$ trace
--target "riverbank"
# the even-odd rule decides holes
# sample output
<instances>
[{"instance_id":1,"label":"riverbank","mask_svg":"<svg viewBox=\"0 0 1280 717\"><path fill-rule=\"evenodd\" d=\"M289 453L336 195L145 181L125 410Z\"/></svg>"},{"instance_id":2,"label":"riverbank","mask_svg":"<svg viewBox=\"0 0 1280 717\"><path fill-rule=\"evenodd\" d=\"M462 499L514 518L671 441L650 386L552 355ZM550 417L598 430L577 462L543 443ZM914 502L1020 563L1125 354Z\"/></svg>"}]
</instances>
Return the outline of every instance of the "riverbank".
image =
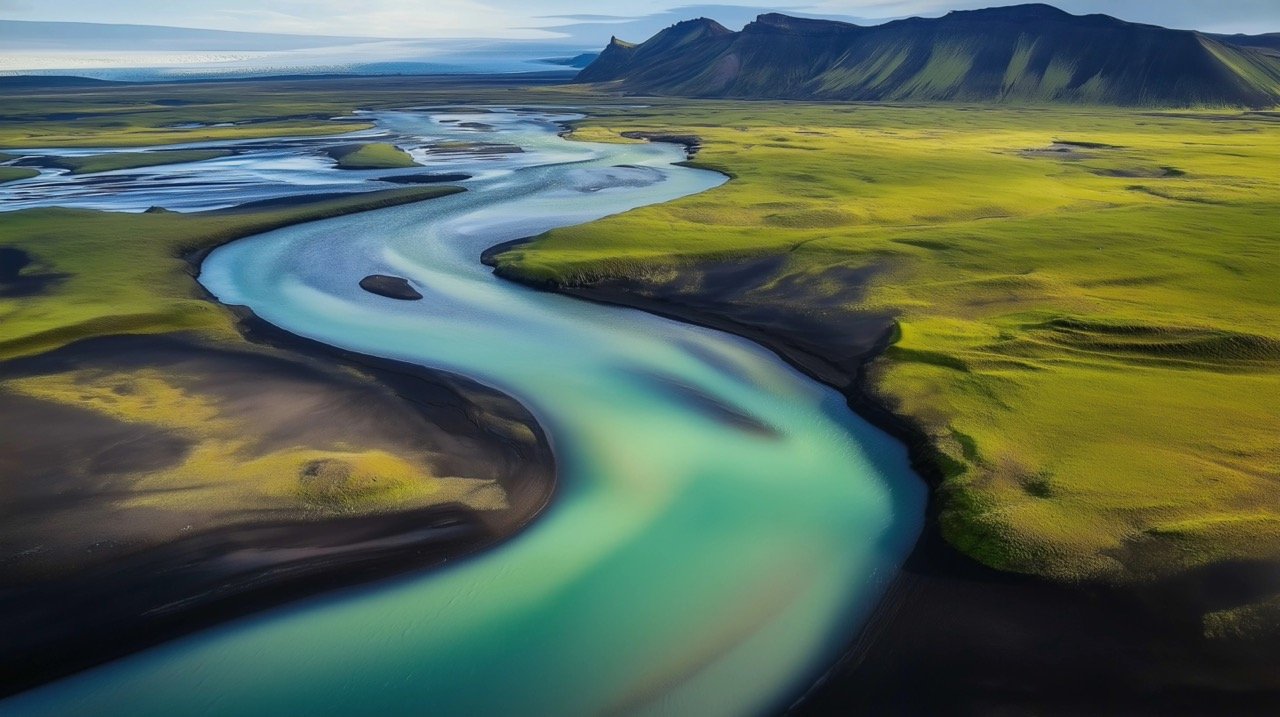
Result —
<instances>
[{"instance_id":1,"label":"riverbank","mask_svg":"<svg viewBox=\"0 0 1280 717\"><path fill-rule=\"evenodd\" d=\"M433 198L459 190L447 187L346 197L295 207L210 215L128 214L43 209L11 214L6 281L17 289L0 296L13 326L0 372L0 466L7 486L0 507L10 518L0 530L0 694L11 694L222 621L317 593L456 560L518 533L550 503L556 469L548 438L530 412L506 395L456 375L326 347L275 328L244 310L217 306L193 279L201 259L212 248L243 235L342 214ZM146 237L119 256L118 232ZM69 226L81 228L57 245L40 239ZM85 295L100 317L86 321L78 300Z\"/></svg>"},{"instance_id":2,"label":"riverbank","mask_svg":"<svg viewBox=\"0 0 1280 717\"><path fill-rule=\"evenodd\" d=\"M948 541L985 565L1060 582L1153 583L1222 562L1276 562L1280 555L1280 506L1271 487L1280 469L1280 453L1271 437L1280 420L1280 339L1274 329L1280 309L1266 279L1276 271L1274 240L1265 229L1280 193L1271 146L1253 141L1280 128L1267 118L1077 108L992 108L662 101L648 109L623 113L604 107L573 127L574 139L621 142L634 131L703 138L695 165L728 173L736 179L713 193L551 233L502 257L503 268L529 281L573 285L623 279L698 295L699 266L753 262L734 287L708 287L732 299L737 316L787 303L791 321L827 320L842 327L867 314L894 316L901 333L871 373L882 402L926 432L946 476L939 516ZM1224 634L1279 617L1272 598L1204 615L1206 633ZM1089 147L1067 154L1036 147ZM874 268L865 282L848 280Z\"/></svg>"},{"instance_id":3,"label":"riverbank","mask_svg":"<svg viewBox=\"0 0 1280 717\"><path fill-rule=\"evenodd\" d=\"M1280 682L1271 670L1280 654L1262 644L1209 642L1203 634L1202 615L1217 608L1263 598L1280 587L1274 566L1262 562L1221 566L1153 584L1120 586L1101 582L1061 584L987 568L954 548L941 535L937 498L931 499L924 532L893 585L858 638L834 667L787 712L796 715L896 714L1196 715L1208 713L1270 714L1280 702ZM768 276L769 259L687 266L661 288L642 280L611 278L574 286L524 280L529 286L606 304L628 307L742 336L770 349L799 370L845 394L852 411L908 444L914 466L936 492L943 480L935 450L920 429L887 408L868 383L867 369L890 345L897 331L893 319L885 314L831 314L841 322L824 324L810 312L799 312L782 296L770 307L734 307L731 297L749 276ZM482 259L506 279L523 280L503 269L495 257L530 240L495 246ZM874 271L842 278L851 290L860 291Z\"/></svg>"}]
</instances>

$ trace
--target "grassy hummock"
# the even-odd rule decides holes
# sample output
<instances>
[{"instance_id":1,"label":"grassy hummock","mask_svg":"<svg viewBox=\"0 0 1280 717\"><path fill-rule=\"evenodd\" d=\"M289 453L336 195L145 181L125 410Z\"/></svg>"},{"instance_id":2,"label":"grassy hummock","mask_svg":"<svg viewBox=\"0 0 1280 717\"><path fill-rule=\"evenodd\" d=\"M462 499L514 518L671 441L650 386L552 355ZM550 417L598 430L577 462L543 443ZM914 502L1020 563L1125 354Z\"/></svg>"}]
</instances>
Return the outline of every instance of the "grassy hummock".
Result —
<instances>
[{"instance_id":1,"label":"grassy hummock","mask_svg":"<svg viewBox=\"0 0 1280 717\"><path fill-rule=\"evenodd\" d=\"M338 168L352 170L405 168L419 166L409 153L390 143L369 143L345 145L333 148L328 151L329 156L335 160Z\"/></svg>"},{"instance_id":2,"label":"grassy hummock","mask_svg":"<svg viewBox=\"0 0 1280 717\"><path fill-rule=\"evenodd\" d=\"M24 167L0 166L0 184L8 182L31 178L39 174L38 170Z\"/></svg>"}]
</instances>

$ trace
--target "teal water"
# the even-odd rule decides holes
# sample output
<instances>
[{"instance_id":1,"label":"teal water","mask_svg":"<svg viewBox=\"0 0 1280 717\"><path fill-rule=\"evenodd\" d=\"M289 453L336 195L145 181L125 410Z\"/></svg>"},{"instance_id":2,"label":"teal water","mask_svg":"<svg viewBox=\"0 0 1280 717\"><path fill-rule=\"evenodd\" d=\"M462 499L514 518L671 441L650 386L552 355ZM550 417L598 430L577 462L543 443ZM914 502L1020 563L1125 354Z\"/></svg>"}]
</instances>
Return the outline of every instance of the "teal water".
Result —
<instances>
[{"instance_id":1,"label":"teal water","mask_svg":"<svg viewBox=\"0 0 1280 717\"><path fill-rule=\"evenodd\" d=\"M353 350L453 370L504 390L527 404L549 431L562 477L554 505L525 532L493 550L439 569L307 600L192 635L0 703L3 715L598 715L751 715L776 710L798 695L851 640L916 539L925 495L902 446L850 413L839 394L804 377L762 348L734 337L637 312L536 292L497 279L477 261L482 249L500 242L711 189L724 181L718 174L674 166L684 151L666 144L608 145L566 142L546 113L508 112L485 116L495 138L526 148L523 155L495 159L465 194L279 230L229 244L207 258L200 281L225 303L247 305L264 319L295 333ZM449 138L459 131L438 114L408 112L380 115L379 124L400 133ZM405 276L426 296L422 302L398 302L362 292L356 282L372 272Z\"/></svg>"}]
</instances>

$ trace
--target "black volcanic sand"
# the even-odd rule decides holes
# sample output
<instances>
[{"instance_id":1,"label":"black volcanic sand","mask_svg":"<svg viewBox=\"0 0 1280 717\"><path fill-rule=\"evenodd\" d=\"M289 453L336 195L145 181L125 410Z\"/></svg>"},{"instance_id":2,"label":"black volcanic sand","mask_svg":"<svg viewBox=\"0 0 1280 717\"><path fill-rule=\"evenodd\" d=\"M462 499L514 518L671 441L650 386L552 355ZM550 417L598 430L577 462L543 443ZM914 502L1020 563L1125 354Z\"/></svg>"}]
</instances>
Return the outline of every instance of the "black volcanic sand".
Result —
<instances>
[{"instance_id":1,"label":"black volcanic sand","mask_svg":"<svg viewBox=\"0 0 1280 717\"><path fill-rule=\"evenodd\" d=\"M1280 714L1280 645L1209 643L1202 635L1203 612L1242 603L1280 590L1280 564L1226 564L1158 584L1128 589L1100 585L1066 586L988 569L952 548L939 534L936 502L931 500L925 531L886 598L838 665L786 712L797 715L1125 715ZM686 266L664 283L612 279L579 285L538 287L604 303L627 306L740 335L766 346L809 375L842 391L855 412L909 444L915 468L934 486L941 478L929 461L924 436L883 408L865 390L864 367L889 344L896 330L892 316L832 310L858 296L876 268L833 267L823 281L773 283L783 256ZM825 279L839 279L846 293L814 298L808 286L829 284ZM510 242L487 251L484 260L492 266L495 255L520 242Z\"/></svg>"},{"instance_id":2,"label":"black volcanic sand","mask_svg":"<svg viewBox=\"0 0 1280 717\"><path fill-rule=\"evenodd\" d=\"M423 295L414 288L406 278L377 274L365 276L360 280L359 285L362 289L370 293L392 299L410 301L422 300Z\"/></svg>"},{"instance_id":3,"label":"black volcanic sand","mask_svg":"<svg viewBox=\"0 0 1280 717\"><path fill-rule=\"evenodd\" d=\"M85 340L51 353L0 363L0 515L0 609L0 695L12 693L231 617L328 589L434 565L493 544L519 531L547 505L554 486L554 462L547 439L529 412L509 397L458 376L332 349L285 333L247 314L242 316L245 335L258 345L216 344L188 335L124 336ZM294 447L381 449L400 455L430 455L434 474L494 480L506 491L508 510L476 511L458 504L361 516L247 504L239 511L139 507L122 501L139 495L128 474L177 465L192 448L193 438L153 425L125 422L77 406L44 401L3 390L6 380L70 371L159 372L229 414L252 440L251 454Z\"/></svg>"},{"instance_id":4,"label":"black volcanic sand","mask_svg":"<svg viewBox=\"0 0 1280 717\"><path fill-rule=\"evenodd\" d=\"M462 173L422 173L424 174L394 175L377 178L369 181L385 182L399 184L427 184L459 182L471 179L473 175Z\"/></svg>"},{"instance_id":5,"label":"black volcanic sand","mask_svg":"<svg viewBox=\"0 0 1280 717\"><path fill-rule=\"evenodd\" d=\"M294 209L318 204L337 199L354 198L370 193L367 191L353 191L349 192L333 192L290 195L246 202L228 207L200 212L206 215L232 215L252 213L267 210ZM430 198L446 196L467 191L464 187L440 187L437 194ZM211 250L207 249L188 258L196 263ZM153 209L164 211L163 207L153 207Z\"/></svg>"}]
</instances>

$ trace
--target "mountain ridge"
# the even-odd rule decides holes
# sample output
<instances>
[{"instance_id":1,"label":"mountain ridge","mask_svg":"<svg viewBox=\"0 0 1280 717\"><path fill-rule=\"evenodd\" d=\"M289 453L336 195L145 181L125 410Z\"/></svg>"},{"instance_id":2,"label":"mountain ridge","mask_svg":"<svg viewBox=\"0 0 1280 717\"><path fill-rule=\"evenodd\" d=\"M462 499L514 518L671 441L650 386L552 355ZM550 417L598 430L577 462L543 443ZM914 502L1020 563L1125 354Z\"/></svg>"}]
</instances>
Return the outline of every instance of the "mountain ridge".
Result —
<instances>
[{"instance_id":1,"label":"mountain ridge","mask_svg":"<svg viewBox=\"0 0 1280 717\"><path fill-rule=\"evenodd\" d=\"M577 82L608 85L628 93L702 97L868 101L938 101L1101 104L1155 106L1236 106L1271 107L1280 104L1280 58L1267 49L1276 36L1219 36L1128 22L1104 14L1073 15L1047 4L1030 4L952 12L939 18L911 18L873 26L765 13L736 33L705 17L676 24L637 45L614 39L597 61L578 74Z\"/></svg>"}]
</instances>

